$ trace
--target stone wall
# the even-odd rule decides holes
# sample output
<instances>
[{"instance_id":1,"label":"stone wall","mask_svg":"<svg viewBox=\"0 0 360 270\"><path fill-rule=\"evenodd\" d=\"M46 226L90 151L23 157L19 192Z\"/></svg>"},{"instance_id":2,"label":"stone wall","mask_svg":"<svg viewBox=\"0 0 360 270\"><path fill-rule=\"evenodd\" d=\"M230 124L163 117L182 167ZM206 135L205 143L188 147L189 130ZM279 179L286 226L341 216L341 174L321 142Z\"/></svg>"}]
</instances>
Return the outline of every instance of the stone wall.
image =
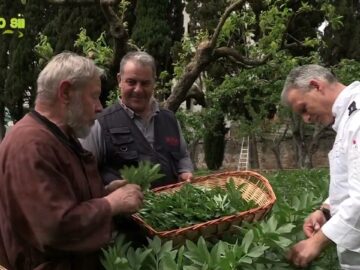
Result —
<instances>
[{"instance_id":1,"label":"stone wall","mask_svg":"<svg viewBox=\"0 0 360 270\"><path fill-rule=\"evenodd\" d=\"M272 141L270 140L257 141L257 146L260 169L264 170L271 169L277 169L277 165L274 153L271 150ZM228 138L226 144L224 159L223 164L221 169L226 170L236 170L238 163L241 144L241 140L237 140L233 138ZM333 143L334 138L331 134L322 138L319 143L319 148L312 158L314 168L315 167L328 167L328 155ZM296 168L297 167L293 142L291 138L286 138L280 145L281 158L282 164L284 169ZM197 168L202 169L200 168L206 169L206 164L204 160L204 152L202 142L197 147L195 158Z\"/></svg>"}]
</instances>

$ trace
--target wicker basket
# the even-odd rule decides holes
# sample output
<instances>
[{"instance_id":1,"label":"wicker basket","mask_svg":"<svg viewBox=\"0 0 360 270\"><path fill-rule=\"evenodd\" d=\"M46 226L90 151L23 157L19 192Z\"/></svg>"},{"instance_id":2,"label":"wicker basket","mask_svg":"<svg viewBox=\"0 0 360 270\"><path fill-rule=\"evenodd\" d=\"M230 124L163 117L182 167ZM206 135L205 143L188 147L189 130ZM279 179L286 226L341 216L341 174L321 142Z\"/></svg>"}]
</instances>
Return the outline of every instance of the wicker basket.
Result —
<instances>
[{"instance_id":1,"label":"wicker basket","mask_svg":"<svg viewBox=\"0 0 360 270\"><path fill-rule=\"evenodd\" d=\"M243 199L247 201L253 200L258 206L243 212L239 212L231 216L227 216L182 228L175 229L167 231L157 231L149 225L137 214L133 215L134 220L144 228L150 236L157 236L165 240L173 240L175 245L183 243L186 239L195 240L201 236L205 238L220 235L231 230L233 225L240 225L243 221L252 222L262 219L271 209L276 200L276 197L267 179L258 173L250 171L235 171L231 172L227 172L205 176L195 178L192 182L195 185L209 187L213 187L217 186L222 187L232 178L237 186L244 184L241 190ZM164 192L175 192L180 189L184 183L177 183L152 190L157 193Z\"/></svg>"}]
</instances>

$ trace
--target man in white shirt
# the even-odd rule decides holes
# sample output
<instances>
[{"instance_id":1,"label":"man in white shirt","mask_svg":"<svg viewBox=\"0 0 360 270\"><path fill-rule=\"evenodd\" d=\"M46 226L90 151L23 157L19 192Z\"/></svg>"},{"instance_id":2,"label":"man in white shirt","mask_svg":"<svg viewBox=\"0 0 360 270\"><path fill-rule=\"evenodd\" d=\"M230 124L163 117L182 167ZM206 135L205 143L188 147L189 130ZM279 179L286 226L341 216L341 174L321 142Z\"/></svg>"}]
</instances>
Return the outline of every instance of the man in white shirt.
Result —
<instances>
[{"instance_id":1,"label":"man in white shirt","mask_svg":"<svg viewBox=\"0 0 360 270\"><path fill-rule=\"evenodd\" d=\"M311 214L304 222L304 232L308 238L294 245L288 255L289 259L297 266L305 267L313 260L319 256L321 252L331 241L336 244L340 263L342 269L360 269L360 133L360 82L354 82L348 86L341 84L330 71L318 65L305 65L294 69L288 74L281 96L282 102L288 106L295 112L302 116L305 123L319 123L325 125L331 125L337 133L333 147L329 154L330 174L329 198L322 207Z\"/></svg>"}]
</instances>

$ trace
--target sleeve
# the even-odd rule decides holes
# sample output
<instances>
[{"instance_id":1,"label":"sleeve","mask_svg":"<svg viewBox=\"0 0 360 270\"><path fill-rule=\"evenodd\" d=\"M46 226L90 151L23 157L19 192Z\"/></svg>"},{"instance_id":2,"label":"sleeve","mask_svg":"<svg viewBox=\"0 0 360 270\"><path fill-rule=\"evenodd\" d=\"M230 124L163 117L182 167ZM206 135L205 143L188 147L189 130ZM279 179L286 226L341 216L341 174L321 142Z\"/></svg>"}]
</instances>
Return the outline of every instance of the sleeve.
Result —
<instances>
[{"instance_id":1,"label":"sleeve","mask_svg":"<svg viewBox=\"0 0 360 270\"><path fill-rule=\"evenodd\" d=\"M76 164L69 164L62 160L63 156L58 153L65 150L59 143L52 145L53 141L47 141L42 138L19 145L12 146L8 154L6 164L6 180L1 193L2 199L9 207L8 213L11 224L16 228L17 235L31 246L35 247L46 254L52 254L52 252L90 252L98 250L110 241L112 230L112 218L110 204L103 198L95 198L87 200L81 199L86 197L87 191L81 190L77 179L71 179L69 171L65 175L66 166L80 166ZM21 148L21 154L18 153Z\"/></svg>"},{"instance_id":2,"label":"sleeve","mask_svg":"<svg viewBox=\"0 0 360 270\"><path fill-rule=\"evenodd\" d=\"M325 200L325 202L324 200L322 204L330 205L330 200L328 196Z\"/></svg>"},{"instance_id":3,"label":"sleeve","mask_svg":"<svg viewBox=\"0 0 360 270\"><path fill-rule=\"evenodd\" d=\"M178 161L177 167L178 173L189 172L193 172L193 164L192 162L188 151L186 142L182 133L181 127L179 123L180 122L177 122L179 131L180 141L180 158Z\"/></svg>"},{"instance_id":4,"label":"sleeve","mask_svg":"<svg viewBox=\"0 0 360 270\"><path fill-rule=\"evenodd\" d=\"M106 154L105 151L105 142L103 139L101 126L98 120L96 120L90 131L89 135L85 138L83 139L79 138L79 140L83 148L92 153L96 158L98 162L98 164L103 164L105 159Z\"/></svg>"},{"instance_id":5,"label":"sleeve","mask_svg":"<svg viewBox=\"0 0 360 270\"><path fill-rule=\"evenodd\" d=\"M351 119L351 121L348 126L346 141L347 147L344 149L347 149L347 183L339 183L336 185L346 185L348 193L344 200L340 202L336 212L326 224L322 228L323 233L330 239L338 245L346 249L356 252L360 252L360 110Z\"/></svg>"}]
</instances>

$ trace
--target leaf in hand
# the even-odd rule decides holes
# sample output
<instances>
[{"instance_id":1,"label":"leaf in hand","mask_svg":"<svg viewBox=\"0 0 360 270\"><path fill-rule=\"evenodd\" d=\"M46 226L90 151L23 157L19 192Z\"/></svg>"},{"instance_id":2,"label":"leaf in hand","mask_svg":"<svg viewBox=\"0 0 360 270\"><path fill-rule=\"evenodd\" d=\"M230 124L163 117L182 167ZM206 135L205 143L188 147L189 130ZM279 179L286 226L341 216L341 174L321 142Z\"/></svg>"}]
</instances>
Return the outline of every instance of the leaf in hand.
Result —
<instances>
[{"instance_id":1,"label":"leaf in hand","mask_svg":"<svg viewBox=\"0 0 360 270\"><path fill-rule=\"evenodd\" d=\"M128 183L131 183L139 185L143 191L147 190L149 189L152 182L164 176L160 172L160 164L156 164L154 165L148 161L140 161L137 167L133 166L127 167L129 166L124 166L124 168L120 170L120 174L122 175L123 179L126 179Z\"/></svg>"}]
</instances>

